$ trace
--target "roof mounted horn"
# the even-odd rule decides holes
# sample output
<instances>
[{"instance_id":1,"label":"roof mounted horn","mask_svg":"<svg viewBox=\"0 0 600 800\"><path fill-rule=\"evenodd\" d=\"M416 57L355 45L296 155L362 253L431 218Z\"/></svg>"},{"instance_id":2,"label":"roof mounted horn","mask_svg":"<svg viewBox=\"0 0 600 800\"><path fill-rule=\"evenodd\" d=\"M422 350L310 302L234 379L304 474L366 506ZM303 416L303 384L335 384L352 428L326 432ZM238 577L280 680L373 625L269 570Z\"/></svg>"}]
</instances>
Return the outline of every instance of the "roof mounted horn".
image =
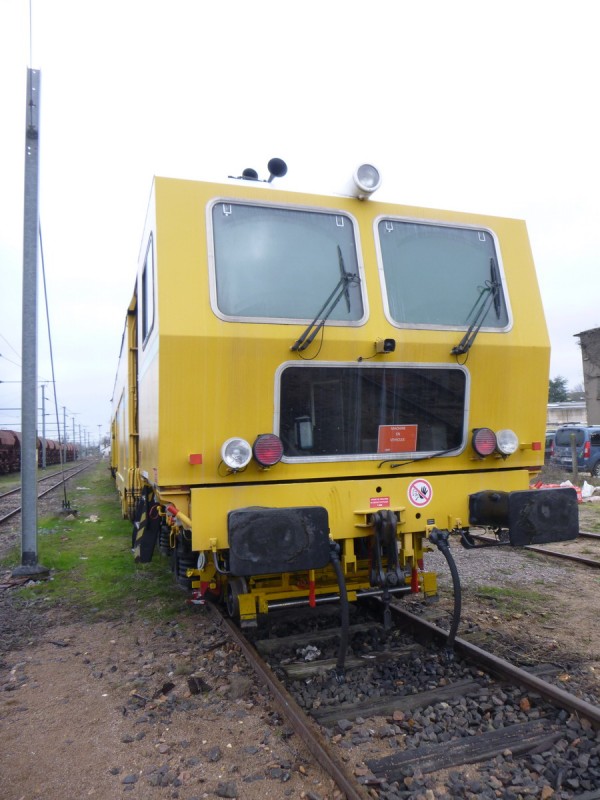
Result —
<instances>
[{"instance_id":1,"label":"roof mounted horn","mask_svg":"<svg viewBox=\"0 0 600 800\"><path fill-rule=\"evenodd\" d=\"M271 159L268 163L268 168L270 175L267 182L271 183L274 178L284 177L287 172L287 164L281 159L276 157Z\"/></svg>"},{"instance_id":2,"label":"roof mounted horn","mask_svg":"<svg viewBox=\"0 0 600 800\"><path fill-rule=\"evenodd\" d=\"M268 162L269 178L267 179L260 179L256 170L252 168L245 168L243 171L241 176L227 176L230 178L241 180L247 180L271 183L273 179L285 176L288 169L287 164L281 158L273 158Z\"/></svg>"}]
</instances>

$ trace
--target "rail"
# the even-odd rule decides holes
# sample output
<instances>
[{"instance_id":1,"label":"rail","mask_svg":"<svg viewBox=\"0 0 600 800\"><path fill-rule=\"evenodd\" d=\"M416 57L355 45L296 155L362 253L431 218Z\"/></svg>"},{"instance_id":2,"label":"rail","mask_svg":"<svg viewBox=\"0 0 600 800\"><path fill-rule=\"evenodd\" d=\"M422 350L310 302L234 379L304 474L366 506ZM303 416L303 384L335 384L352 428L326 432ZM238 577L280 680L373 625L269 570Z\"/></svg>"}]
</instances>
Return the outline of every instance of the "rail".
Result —
<instances>
[{"instance_id":1,"label":"rail","mask_svg":"<svg viewBox=\"0 0 600 800\"><path fill-rule=\"evenodd\" d=\"M91 462L86 464L78 469L73 469L66 473L61 473L59 481L43 491L37 494L38 499L43 497L63 485L64 481L72 478L89 468L95 462ZM0 517L0 525L18 514L22 510L20 505ZM0 495L0 501L7 497L14 495L21 491L21 486ZM59 472L52 476L46 476L37 482L40 483L57 476Z\"/></svg>"}]
</instances>

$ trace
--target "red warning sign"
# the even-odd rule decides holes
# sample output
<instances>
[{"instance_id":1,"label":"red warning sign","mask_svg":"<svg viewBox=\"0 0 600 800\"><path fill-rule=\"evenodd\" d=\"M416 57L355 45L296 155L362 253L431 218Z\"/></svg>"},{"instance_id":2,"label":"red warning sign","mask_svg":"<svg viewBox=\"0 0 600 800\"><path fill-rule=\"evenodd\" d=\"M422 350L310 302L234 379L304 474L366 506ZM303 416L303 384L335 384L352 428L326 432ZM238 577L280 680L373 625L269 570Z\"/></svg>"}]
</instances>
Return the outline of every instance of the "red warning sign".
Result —
<instances>
[{"instance_id":1,"label":"red warning sign","mask_svg":"<svg viewBox=\"0 0 600 800\"><path fill-rule=\"evenodd\" d=\"M390 505L390 496L379 496L375 497L370 497L370 508L388 508Z\"/></svg>"},{"instance_id":2,"label":"red warning sign","mask_svg":"<svg viewBox=\"0 0 600 800\"><path fill-rule=\"evenodd\" d=\"M401 453L416 452L416 447L418 425L380 425L378 432L378 453Z\"/></svg>"}]
</instances>

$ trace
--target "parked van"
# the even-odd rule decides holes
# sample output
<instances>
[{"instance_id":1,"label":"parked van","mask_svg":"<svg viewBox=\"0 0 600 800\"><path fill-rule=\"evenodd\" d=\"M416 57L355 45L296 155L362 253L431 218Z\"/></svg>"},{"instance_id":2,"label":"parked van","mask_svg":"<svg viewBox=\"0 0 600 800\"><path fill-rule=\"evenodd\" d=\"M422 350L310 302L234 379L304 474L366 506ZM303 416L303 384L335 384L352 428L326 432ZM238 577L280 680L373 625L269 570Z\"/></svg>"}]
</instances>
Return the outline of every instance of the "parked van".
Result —
<instances>
[{"instance_id":1,"label":"parked van","mask_svg":"<svg viewBox=\"0 0 600 800\"><path fill-rule=\"evenodd\" d=\"M551 462L551 458L553 454L554 439L555 435L555 430L547 430L545 436L545 455L544 460L545 464L549 464Z\"/></svg>"},{"instance_id":2,"label":"parked van","mask_svg":"<svg viewBox=\"0 0 600 800\"><path fill-rule=\"evenodd\" d=\"M589 472L595 477L600 477L600 425L594 425L590 426L574 424L565 424L556 430L554 440L553 454L551 458L551 463L560 466L568 471L572 471L572 437L574 437L577 456L577 466L579 471Z\"/></svg>"}]
</instances>

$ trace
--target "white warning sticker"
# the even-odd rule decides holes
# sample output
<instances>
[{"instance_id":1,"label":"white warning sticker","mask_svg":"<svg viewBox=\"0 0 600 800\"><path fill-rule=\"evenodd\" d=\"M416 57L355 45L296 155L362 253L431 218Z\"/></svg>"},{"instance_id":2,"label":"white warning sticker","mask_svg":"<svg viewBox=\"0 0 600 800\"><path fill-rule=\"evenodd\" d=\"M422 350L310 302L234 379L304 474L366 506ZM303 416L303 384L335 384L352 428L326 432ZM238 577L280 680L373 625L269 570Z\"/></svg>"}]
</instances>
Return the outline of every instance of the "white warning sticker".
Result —
<instances>
[{"instance_id":1,"label":"white warning sticker","mask_svg":"<svg viewBox=\"0 0 600 800\"><path fill-rule=\"evenodd\" d=\"M409 501L413 506L421 508L427 506L432 499L433 491L431 484L426 479L415 479L410 483L408 490L408 497Z\"/></svg>"}]
</instances>

